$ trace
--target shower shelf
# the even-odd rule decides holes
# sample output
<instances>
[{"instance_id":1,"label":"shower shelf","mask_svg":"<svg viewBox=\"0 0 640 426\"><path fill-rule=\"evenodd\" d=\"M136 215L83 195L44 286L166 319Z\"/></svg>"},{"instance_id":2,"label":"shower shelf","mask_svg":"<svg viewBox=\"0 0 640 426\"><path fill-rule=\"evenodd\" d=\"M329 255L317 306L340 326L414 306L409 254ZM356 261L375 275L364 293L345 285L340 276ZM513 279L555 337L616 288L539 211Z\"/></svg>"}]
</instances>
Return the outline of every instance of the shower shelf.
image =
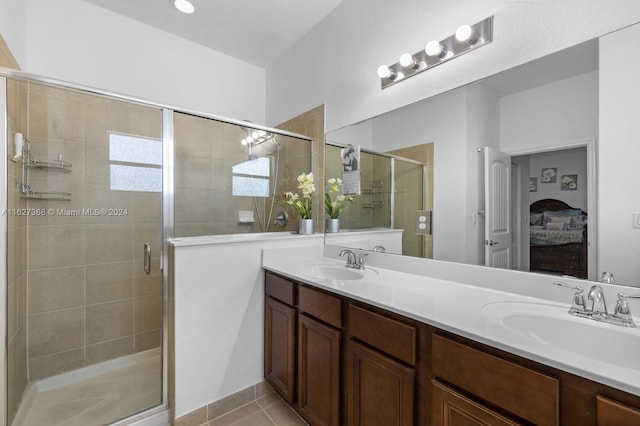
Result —
<instances>
[{"instance_id":1,"label":"shower shelf","mask_svg":"<svg viewBox=\"0 0 640 426\"><path fill-rule=\"evenodd\" d=\"M67 192L41 191L33 190L30 186L30 182L29 169L36 169L68 173L71 172L72 166L70 163L63 161L62 155L59 156L57 161L41 161L31 154L30 143L25 137L22 149L22 154L21 158L17 158L9 156L10 160L16 163L21 163L21 182L20 186L21 196L28 199L47 200L53 200L70 201L72 194Z\"/></svg>"}]
</instances>

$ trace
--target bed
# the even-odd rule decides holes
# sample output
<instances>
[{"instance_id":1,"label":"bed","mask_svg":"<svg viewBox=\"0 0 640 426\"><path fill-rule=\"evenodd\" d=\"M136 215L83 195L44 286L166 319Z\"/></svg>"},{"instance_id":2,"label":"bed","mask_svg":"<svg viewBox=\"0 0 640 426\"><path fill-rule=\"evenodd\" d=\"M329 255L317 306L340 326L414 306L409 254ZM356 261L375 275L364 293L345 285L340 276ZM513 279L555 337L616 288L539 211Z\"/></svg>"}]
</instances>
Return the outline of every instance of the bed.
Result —
<instances>
[{"instance_id":1,"label":"bed","mask_svg":"<svg viewBox=\"0 0 640 426\"><path fill-rule=\"evenodd\" d=\"M574 208L559 200L553 199L544 199L532 203L530 207L530 271L535 272L541 272L572 276L586 279L588 275L587 264L588 248L587 229L587 213L580 209Z\"/></svg>"}]
</instances>

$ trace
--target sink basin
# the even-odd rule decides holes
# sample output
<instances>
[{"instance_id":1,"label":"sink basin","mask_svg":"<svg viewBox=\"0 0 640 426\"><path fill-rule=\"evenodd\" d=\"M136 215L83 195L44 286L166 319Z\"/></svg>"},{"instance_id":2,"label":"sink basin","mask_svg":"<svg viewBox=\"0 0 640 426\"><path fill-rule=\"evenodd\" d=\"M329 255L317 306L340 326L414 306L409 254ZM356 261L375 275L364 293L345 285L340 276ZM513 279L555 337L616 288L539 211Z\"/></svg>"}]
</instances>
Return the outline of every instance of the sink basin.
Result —
<instances>
[{"instance_id":1,"label":"sink basin","mask_svg":"<svg viewBox=\"0 0 640 426\"><path fill-rule=\"evenodd\" d=\"M338 266L318 265L310 267L309 273L320 278L327 279L344 281L345 280L358 280L364 278L366 269L362 270L351 269L344 266Z\"/></svg>"},{"instance_id":2,"label":"sink basin","mask_svg":"<svg viewBox=\"0 0 640 426\"><path fill-rule=\"evenodd\" d=\"M363 270L347 268L343 262L337 262L321 261L319 262L311 262L299 265L298 268L300 274L318 282L322 282L333 285L344 285L350 282L357 282L358 280L371 279L379 274L374 268L367 267Z\"/></svg>"},{"instance_id":3,"label":"sink basin","mask_svg":"<svg viewBox=\"0 0 640 426\"><path fill-rule=\"evenodd\" d=\"M640 329L607 324L584 318L580 318L569 314L567 307L558 305L519 302L498 302L485 305L482 312L489 320L506 330L532 340L542 343L595 360L612 364L622 367L640 370Z\"/></svg>"}]
</instances>

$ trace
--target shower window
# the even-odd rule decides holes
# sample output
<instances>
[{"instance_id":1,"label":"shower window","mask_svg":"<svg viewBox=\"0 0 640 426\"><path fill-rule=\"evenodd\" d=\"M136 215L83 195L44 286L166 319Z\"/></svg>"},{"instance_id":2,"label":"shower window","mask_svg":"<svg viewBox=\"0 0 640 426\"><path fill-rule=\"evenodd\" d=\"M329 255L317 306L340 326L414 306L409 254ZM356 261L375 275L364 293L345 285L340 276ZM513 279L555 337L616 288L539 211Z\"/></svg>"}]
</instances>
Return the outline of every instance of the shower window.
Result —
<instances>
[{"instance_id":1,"label":"shower window","mask_svg":"<svg viewBox=\"0 0 640 426\"><path fill-rule=\"evenodd\" d=\"M162 144L160 140L109 132L110 190L119 191L161 192L162 188Z\"/></svg>"},{"instance_id":2,"label":"shower window","mask_svg":"<svg viewBox=\"0 0 640 426\"><path fill-rule=\"evenodd\" d=\"M232 167L232 196L266 197L270 197L270 191L269 178L271 174L270 169L270 159L267 157L263 157L243 162Z\"/></svg>"}]
</instances>

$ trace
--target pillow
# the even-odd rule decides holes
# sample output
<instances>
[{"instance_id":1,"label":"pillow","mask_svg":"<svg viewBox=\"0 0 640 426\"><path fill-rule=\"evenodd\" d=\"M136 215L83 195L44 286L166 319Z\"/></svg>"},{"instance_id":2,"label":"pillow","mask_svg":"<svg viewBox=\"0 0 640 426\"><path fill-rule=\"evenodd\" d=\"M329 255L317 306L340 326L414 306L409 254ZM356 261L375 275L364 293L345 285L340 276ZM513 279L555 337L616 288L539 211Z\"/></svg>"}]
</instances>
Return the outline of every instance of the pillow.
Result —
<instances>
[{"instance_id":1,"label":"pillow","mask_svg":"<svg viewBox=\"0 0 640 426\"><path fill-rule=\"evenodd\" d=\"M569 224L569 228L572 229L584 229L584 228L587 223L587 217L584 215L579 215L575 216L572 216Z\"/></svg>"},{"instance_id":2,"label":"pillow","mask_svg":"<svg viewBox=\"0 0 640 426\"><path fill-rule=\"evenodd\" d=\"M570 223L558 222L549 222L547 223L546 223L544 228L548 230L568 230L570 225L568 224Z\"/></svg>"},{"instance_id":3,"label":"pillow","mask_svg":"<svg viewBox=\"0 0 640 426\"><path fill-rule=\"evenodd\" d=\"M572 216L562 215L551 214L547 212L546 211L543 215L543 225L546 225L548 223L570 223L571 219Z\"/></svg>"},{"instance_id":4,"label":"pillow","mask_svg":"<svg viewBox=\"0 0 640 426\"><path fill-rule=\"evenodd\" d=\"M530 213L530 225L535 226L542 226L543 216L543 214L541 213Z\"/></svg>"}]
</instances>

